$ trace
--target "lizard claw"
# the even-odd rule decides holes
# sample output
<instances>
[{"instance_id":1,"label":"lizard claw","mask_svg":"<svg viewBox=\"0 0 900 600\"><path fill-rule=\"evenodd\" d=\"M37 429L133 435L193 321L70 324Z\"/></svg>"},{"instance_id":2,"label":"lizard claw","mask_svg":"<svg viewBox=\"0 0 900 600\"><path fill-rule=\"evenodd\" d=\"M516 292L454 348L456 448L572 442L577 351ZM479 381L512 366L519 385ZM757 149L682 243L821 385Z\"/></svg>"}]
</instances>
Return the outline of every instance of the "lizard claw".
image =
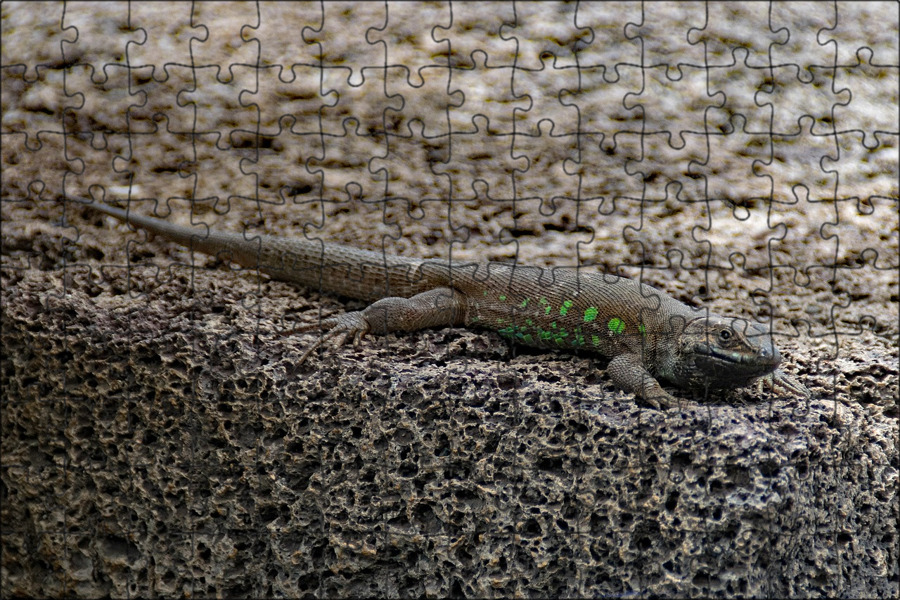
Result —
<instances>
[{"instance_id":1,"label":"lizard claw","mask_svg":"<svg viewBox=\"0 0 900 600\"><path fill-rule=\"evenodd\" d=\"M676 407L679 405L678 399L661 389L659 389L657 394L651 395L649 394L641 396L645 403L658 410L664 411L669 408Z\"/></svg>"},{"instance_id":2,"label":"lizard claw","mask_svg":"<svg viewBox=\"0 0 900 600\"><path fill-rule=\"evenodd\" d=\"M339 348L352 340L353 346L358 346L360 342L370 331L370 325L364 315L358 311L343 314L323 320L320 324L311 324L303 325L278 333L278 335L283 336L295 333L306 333L319 329L324 330L324 334L308 348L300 357L297 363L299 365L303 363L311 353L328 341L335 340L334 345Z\"/></svg>"},{"instance_id":3,"label":"lizard claw","mask_svg":"<svg viewBox=\"0 0 900 600\"><path fill-rule=\"evenodd\" d=\"M787 374L779 368L768 375L761 377L758 381L758 391L762 393L762 388L765 383L774 393L780 390L791 392L801 397L808 398L812 397L812 392L807 388L797 379Z\"/></svg>"}]
</instances>

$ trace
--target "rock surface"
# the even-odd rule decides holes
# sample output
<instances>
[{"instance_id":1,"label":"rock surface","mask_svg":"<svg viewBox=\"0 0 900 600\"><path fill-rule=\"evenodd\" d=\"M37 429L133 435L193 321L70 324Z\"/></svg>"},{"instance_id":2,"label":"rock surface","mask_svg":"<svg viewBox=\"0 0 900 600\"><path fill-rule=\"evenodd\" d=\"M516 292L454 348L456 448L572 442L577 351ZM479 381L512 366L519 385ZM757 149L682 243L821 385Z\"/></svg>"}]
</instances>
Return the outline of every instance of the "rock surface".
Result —
<instances>
[{"instance_id":1,"label":"rock surface","mask_svg":"<svg viewBox=\"0 0 900 600\"><path fill-rule=\"evenodd\" d=\"M744 148L715 152L708 189L735 202L697 202L687 176L672 188L662 149L659 179L635 177L627 136L584 159L583 201L573 202L570 148L533 117L521 124L545 135L521 140L532 167L515 182L521 200L505 202L513 158L502 134L450 151L430 129L459 94L438 94L426 69L423 91L407 83L396 129L418 138L381 162L385 139L365 133L392 114L375 74L357 87L326 81L343 95L330 110L265 71L257 93L241 101L227 77L249 77L240 66L213 75L198 69L200 92L190 92L189 68L137 76L138 99L118 96L127 77L104 65L128 55L134 65L212 61L254 64L250 39L261 39L264 64L312 64L317 45L355 65L380 35L412 40L389 59L410 66L432 63L428 25L446 17L440 5L421 7L408 32L372 29L385 21L374 2L325 15L343 21L344 36L314 31L320 5L261 4L261 30L240 28L256 19L239 5L178 5L149 15L143 5L75 4L36 10L3 4L2 493L2 596L286 596L291 597L446 596L898 597L898 588L897 145L897 125L862 107L896 104L897 68L880 77L849 71L860 129L881 143L857 167L840 164L840 201L821 201L818 119L794 120L806 133L777 149L790 159L753 166ZM645 278L681 300L764 321L771 312L787 364L815 393L811 402L750 389L685 400L677 410L654 411L612 387L595 357L550 354L507 346L495 333L450 329L372 339L359 348L317 352L303 366L295 364L312 336L277 337L280 328L360 305L292 287L145 236L58 198L100 192L119 199L129 185L138 211L226 230L310 235L413 255L517 260L547 266L573 264ZM510 43L500 29L512 5L483 5L475 15L454 3L456 60L482 65L481 47L497 61ZM641 23L639 5L624 4L606 12L581 14L597 34L623 36L590 57L597 63L628 63L636 42L621 35L626 22ZM893 37L865 26L895 18L895 3L869 4L870 15L841 13L841 65L853 40L866 40L877 58ZM509 89L510 70L486 70L454 84L501 130L513 121L483 98L486 89ZM585 70L583 102L619 100L582 116L628 127L622 88L609 89ZM671 128L677 115L695 118L706 89L677 89L645 116ZM659 21L681 32L703 25L702 14L650 2L645 26L628 30L650 40ZM778 111L818 116L816 101L785 84ZM799 10L771 18L794 19L791 31L818 31L829 19ZM528 92L535 100L556 99L551 72L534 71ZM567 31L547 30L536 38L563 61ZM799 65L827 64L792 40L784 48ZM384 162L392 175L390 193L412 201L384 200L376 171ZM770 47L736 31L751 64ZM323 140L303 134L310 122L348 135ZM262 151L246 140L254 128L249 102L258 104ZM538 105L535 112L563 127L571 113ZM540 66L539 54L519 31L522 56ZM55 135L63 123L95 137ZM750 31L759 16L750 4L742 18ZM757 115L749 91L743 116ZM191 126L211 133L191 139Z\"/></svg>"}]
</instances>

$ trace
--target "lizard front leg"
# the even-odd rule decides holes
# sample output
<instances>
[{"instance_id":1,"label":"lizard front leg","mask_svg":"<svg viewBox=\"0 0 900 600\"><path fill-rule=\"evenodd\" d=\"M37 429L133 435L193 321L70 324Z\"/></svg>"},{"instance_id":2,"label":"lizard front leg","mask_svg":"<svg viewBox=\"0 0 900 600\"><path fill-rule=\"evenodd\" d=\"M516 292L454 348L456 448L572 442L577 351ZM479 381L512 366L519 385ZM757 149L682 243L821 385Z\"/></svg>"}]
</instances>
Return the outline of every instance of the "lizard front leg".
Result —
<instances>
[{"instance_id":1,"label":"lizard front leg","mask_svg":"<svg viewBox=\"0 0 900 600\"><path fill-rule=\"evenodd\" d=\"M678 402L676 398L664 390L656 379L645 367L637 354L625 353L615 357L610 361L607 372L613 382L623 390L633 393L655 408L660 409L666 407L677 406Z\"/></svg>"},{"instance_id":2,"label":"lizard front leg","mask_svg":"<svg viewBox=\"0 0 900 600\"><path fill-rule=\"evenodd\" d=\"M352 340L355 346L369 333L384 334L395 331L413 331L434 327L462 325L465 321L467 306L465 294L451 288L443 287L427 291L408 298L392 297L380 299L361 311L354 311L325 319L319 324L312 324L298 327L282 333L282 335L309 332L320 328L326 332L302 354L297 364L302 364L313 351L327 341L334 339L337 346L341 346Z\"/></svg>"},{"instance_id":3,"label":"lizard front leg","mask_svg":"<svg viewBox=\"0 0 900 600\"><path fill-rule=\"evenodd\" d=\"M764 385L767 385L774 393L780 390L790 392L803 398L808 399L812 397L812 392L796 378L786 373L780 369L776 370L758 380L757 389L761 393Z\"/></svg>"}]
</instances>

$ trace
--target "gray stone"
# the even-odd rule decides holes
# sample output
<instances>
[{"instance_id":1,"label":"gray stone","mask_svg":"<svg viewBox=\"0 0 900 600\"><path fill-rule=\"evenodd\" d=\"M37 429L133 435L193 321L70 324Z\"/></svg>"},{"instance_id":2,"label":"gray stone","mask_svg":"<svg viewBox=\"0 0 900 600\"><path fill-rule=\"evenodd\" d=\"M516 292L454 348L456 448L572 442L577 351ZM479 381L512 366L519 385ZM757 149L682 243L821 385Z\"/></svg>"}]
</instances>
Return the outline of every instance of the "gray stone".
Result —
<instances>
[{"instance_id":1,"label":"gray stone","mask_svg":"<svg viewBox=\"0 0 900 600\"><path fill-rule=\"evenodd\" d=\"M897 596L897 453L894 421L854 404L754 399L754 393L686 402L681 410L661 412L637 406L598 375L593 359L509 351L494 334L446 330L376 340L359 349L320 353L298 369L294 364L302 344L244 324L239 292L213 281L234 276L221 271L198 272L196 294L182 294L188 281L180 274L136 302L125 294L92 298L79 291L56 297L59 274L5 276L3 300L3 587L4 595L385 596L619 596ZM263 292L284 285L265 282Z\"/></svg>"}]
</instances>

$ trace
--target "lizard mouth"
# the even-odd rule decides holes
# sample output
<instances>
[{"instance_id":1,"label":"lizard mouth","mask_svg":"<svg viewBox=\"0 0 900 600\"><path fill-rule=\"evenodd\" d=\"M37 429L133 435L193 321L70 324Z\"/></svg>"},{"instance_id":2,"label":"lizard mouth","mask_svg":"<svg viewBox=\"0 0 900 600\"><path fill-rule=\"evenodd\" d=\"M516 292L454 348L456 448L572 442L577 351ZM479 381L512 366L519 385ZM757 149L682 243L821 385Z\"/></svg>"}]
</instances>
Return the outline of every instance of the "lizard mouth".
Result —
<instances>
[{"instance_id":1,"label":"lizard mouth","mask_svg":"<svg viewBox=\"0 0 900 600\"><path fill-rule=\"evenodd\" d=\"M695 348L695 363L706 375L712 385L716 384L729 385L741 380L750 380L767 374L775 370L782 360L776 348L766 349L755 352L745 352L719 349L706 344L702 344Z\"/></svg>"},{"instance_id":2,"label":"lizard mouth","mask_svg":"<svg viewBox=\"0 0 900 600\"><path fill-rule=\"evenodd\" d=\"M752 353L736 351L728 351L720 349L704 344L697 348L698 354L712 360L738 365L739 364L763 367L767 367L772 370L778 367L781 361L779 353L773 347L772 351L765 350Z\"/></svg>"}]
</instances>

